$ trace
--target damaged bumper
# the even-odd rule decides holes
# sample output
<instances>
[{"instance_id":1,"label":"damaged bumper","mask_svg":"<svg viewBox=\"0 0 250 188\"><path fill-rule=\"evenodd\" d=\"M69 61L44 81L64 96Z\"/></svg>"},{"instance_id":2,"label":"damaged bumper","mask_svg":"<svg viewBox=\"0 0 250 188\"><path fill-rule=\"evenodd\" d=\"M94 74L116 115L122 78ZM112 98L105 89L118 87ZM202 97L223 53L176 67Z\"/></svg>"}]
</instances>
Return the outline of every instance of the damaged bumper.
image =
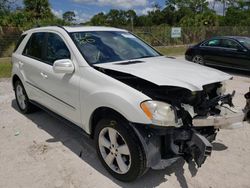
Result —
<instances>
[{"instance_id":1,"label":"damaged bumper","mask_svg":"<svg viewBox=\"0 0 250 188\"><path fill-rule=\"evenodd\" d=\"M150 128L145 128L145 125L141 125L137 126L133 126L135 130L143 145L147 160L147 167L157 170L166 168L178 160L178 159L183 158L188 162L194 161L199 168L204 163L207 157L211 155L212 150L212 146L210 141L215 139L217 133L208 131L202 134L194 128L168 128L164 129Z\"/></svg>"},{"instance_id":2,"label":"damaged bumper","mask_svg":"<svg viewBox=\"0 0 250 188\"><path fill-rule=\"evenodd\" d=\"M190 116L190 124L188 123L184 124L180 127L162 127L158 126L150 125L133 124L132 126L140 139L144 149L146 155L147 161L147 167L154 169L163 169L169 166L178 160L178 159L183 158L188 162L194 161L199 168L204 163L207 157L211 155L213 147L211 143L215 140L218 130L219 129L231 129L238 128L243 126L243 120L249 120L250 105L249 101L250 97L250 93L248 93L247 100L247 104L244 110L238 110L232 107L234 105L222 104L218 109L220 113L219 115L203 116Z\"/></svg>"},{"instance_id":3,"label":"damaged bumper","mask_svg":"<svg viewBox=\"0 0 250 188\"><path fill-rule=\"evenodd\" d=\"M242 126L243 126L243 122L245 115L243 111L242 110L238 110L227 108L219 115L204 117L197 117L193 119L193 126L196 127L206 127L211 126L216 128L225 129L231 129L238 128Z\"/></svg>"}]
</instances>

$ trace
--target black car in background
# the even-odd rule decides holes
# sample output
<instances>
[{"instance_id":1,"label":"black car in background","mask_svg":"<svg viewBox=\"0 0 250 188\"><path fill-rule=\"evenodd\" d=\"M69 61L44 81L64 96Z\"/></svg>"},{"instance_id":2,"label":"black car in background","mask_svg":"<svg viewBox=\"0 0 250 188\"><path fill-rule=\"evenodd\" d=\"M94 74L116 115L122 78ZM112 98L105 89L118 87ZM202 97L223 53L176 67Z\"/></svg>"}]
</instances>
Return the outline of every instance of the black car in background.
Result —
<instances>
[{"instance_id":1,"label":"black car in background","mask_svg":"<svg viewBox=\"0 0 250 188\"><path fill-rule=\"evenodd\" d=\"M187 49L185 56L186 60L205 65L210 65L215 66L226 67L250 71L250 37L232 36L224 36L222 37L215 37L204 41Z\"/></svg>"}]
</instances>

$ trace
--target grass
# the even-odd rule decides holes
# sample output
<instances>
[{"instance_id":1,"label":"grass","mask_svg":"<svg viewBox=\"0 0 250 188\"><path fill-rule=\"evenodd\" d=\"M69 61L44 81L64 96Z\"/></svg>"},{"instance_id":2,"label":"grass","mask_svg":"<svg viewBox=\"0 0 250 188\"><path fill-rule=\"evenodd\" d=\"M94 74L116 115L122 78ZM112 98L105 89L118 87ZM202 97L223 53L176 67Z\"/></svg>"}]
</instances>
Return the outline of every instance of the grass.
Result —
<instances>
[{"instance_id":1,"label":"grass","mask_svg":"<svg viewBox=\"0 0 250 188\"><path fill-rule=\"evenodd\" d=\"M176 47L156 47L156 49L160 52L165 55L175 56L180 55L184 55L186 51L187 47L185 46L178 46Z\"/></svg>"},{"instance_id":2,"label":"grass","mask_svg":"<svg viewBox=\"0 0 250 188\"><path fill-rule=\"evenodd\" d=\"M7 78L11 76L11 73L12 65L10 61L10 58L0 58L0 78Z\"/></svg>"},{"instance_id":3,"label":"grass","mask_svg":"<svg viewBox=\"0 0 250 188\"><path fill-rule=\"evenodd\" d=\"M160 52L165 55L173 56L184 55L187 48L188 47L183 46L180 46L176 47L156 47L156 49ZM8 57L4 58L0 58L0 78L7 78L11 76L11 72L12 64L10 62L10 58Z\"/></svg>"}]
</instances>

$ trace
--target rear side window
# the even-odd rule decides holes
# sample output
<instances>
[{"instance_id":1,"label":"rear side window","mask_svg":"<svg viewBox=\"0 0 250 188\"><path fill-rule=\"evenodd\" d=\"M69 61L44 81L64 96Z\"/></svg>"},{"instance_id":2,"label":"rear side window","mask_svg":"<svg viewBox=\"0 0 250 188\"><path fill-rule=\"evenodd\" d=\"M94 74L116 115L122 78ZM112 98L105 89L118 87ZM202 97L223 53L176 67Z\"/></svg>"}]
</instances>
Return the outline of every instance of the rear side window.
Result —
<instances>
[{"instance_id":1,"label":"rear side window","mask_svg":"<svg viewBox=\"0 0 250 188\"><path fill-rule=\"evenodd\" d=\"M21 35L16 44L14 51L15 52L18 48L23 40L26 36L26 33L25 35Z\"/></svg>"},{"instance_id":2,"label":"rear side window","mask_svg":"<svg viewBox=\"0 0 250 188\"><path fill-rule=\"evenodd\" d=\"M70 53L66 45L59 35L58 35L54 33L48 33L47 43L46 52L45 60L47 63L52 65L54 62L54 61L62 59L70 59Z\"/></svg>"},{"instance_id":3,"label":"rear side window","mask_svg":"<svg viewBox=\"0 0 250 188\"><path fill-rule=\"evenodd\" d=\"M40 60L42 60L43 54L43 50L45 38L45 33L33 33L28 42L24 50L23 55L24 55Z\"/></svg>"},{"instance_id":4,"label":"rear side window","mask_svg":"<svg viewBox=\"0 0 250 188\"><path fill-rule=\"evenodd\" d=\"M222 42L222 47L233 49L238 49L242 47L236 42L232 40L227 39L223 39Z\"/></svg>"}]
</instances>

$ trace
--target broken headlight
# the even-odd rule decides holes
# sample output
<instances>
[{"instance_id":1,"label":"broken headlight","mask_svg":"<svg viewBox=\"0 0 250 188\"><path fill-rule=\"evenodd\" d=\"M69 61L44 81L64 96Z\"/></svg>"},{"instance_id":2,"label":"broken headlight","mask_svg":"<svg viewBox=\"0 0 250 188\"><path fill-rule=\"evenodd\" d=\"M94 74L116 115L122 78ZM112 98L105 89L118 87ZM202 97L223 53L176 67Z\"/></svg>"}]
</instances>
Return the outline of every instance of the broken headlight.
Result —
<instances>
[{"instance_id":1,"label":"broken headlight","mask_svg":"<svg viewBox=\"0 0 250 188\"><path fill-rule=\"evenodd\" d=\"M141 103L141 108L144 112L147 117L151 120L154 125L165 126L175 126L176 124L177 119L176 115L175 110L172 106L166 103L158 101L146 101Z\"/></svg>"}]
</instances>

